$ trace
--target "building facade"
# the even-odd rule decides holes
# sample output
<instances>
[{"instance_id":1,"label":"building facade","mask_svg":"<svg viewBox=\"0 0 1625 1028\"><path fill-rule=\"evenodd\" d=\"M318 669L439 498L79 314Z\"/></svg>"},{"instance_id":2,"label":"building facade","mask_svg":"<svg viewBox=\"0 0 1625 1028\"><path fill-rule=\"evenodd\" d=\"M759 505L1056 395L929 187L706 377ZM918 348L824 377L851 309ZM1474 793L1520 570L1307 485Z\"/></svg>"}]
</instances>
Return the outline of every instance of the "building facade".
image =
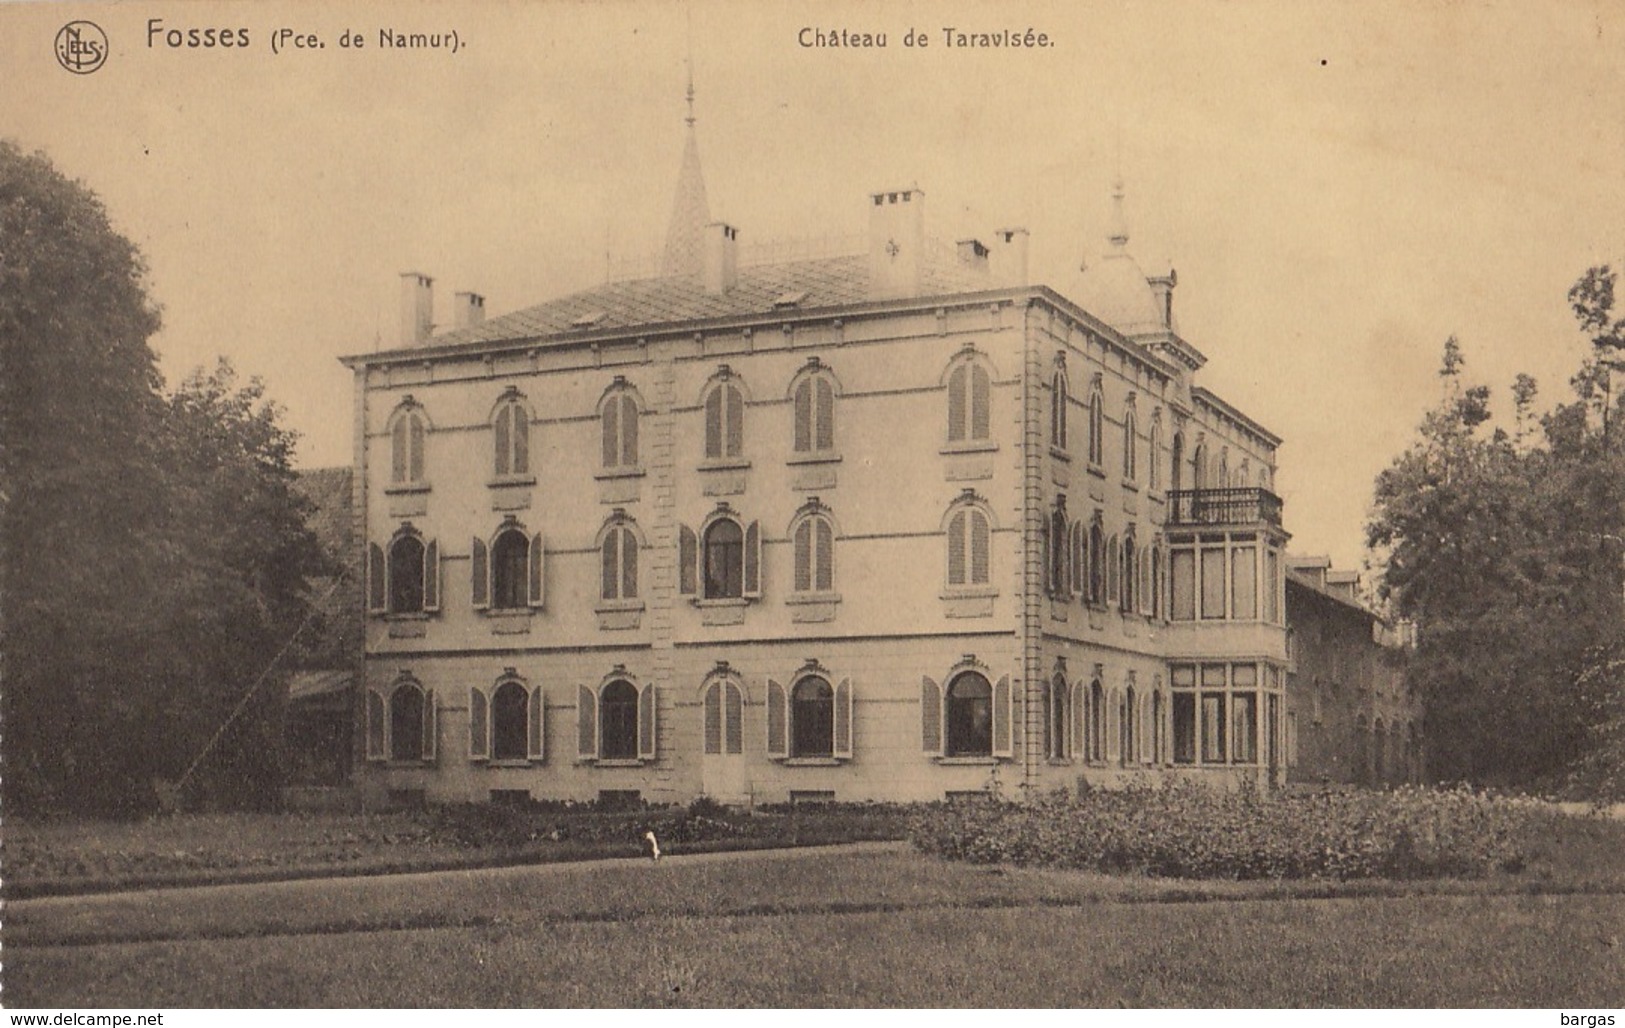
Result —
<instances>
[{"instance_id":1,"label":"building facade","mask_svg":"<svg viewBox=\"0 0 1625 1028\"><path fill-rule=\"evenodd\" d=\"M403 275L403 346L345 359L354 374L355 504L367 555L367 621L356 782L370 794L436 801L603 798L684 801L929 800L996 789L1008 795L1181 776L1259 787L1284 777L1287 642L1281 504L1272 491L1277 437L1196 382L1205 358L1175 327L1172 270L1147 276L1129 255L1122 225L1066 291L1027 282L1027 231L1013 228L946 246L930 239L920 189L887 190L863 198L868 235L843 251L764 261L707 214L692 126L666 249L656 273L604 285L487 321L477 295L457 293L455 328L433 335L431 280Z\"/></svg>"},{"instance_id":2,"label":"building facade","mask_svg":"<svg viewBox=\"0 0 1625 1028\"><path fill-rule=\"evenodd\" d=\"M1380 787L1423 781L1425 746L1421 701L1408 682L1405 663L1413 642L1410 624L1390 625L1360 602L1357 573L1332 571L1328 557L1290 557L1286 583L1288 639L1286 762L1289 782Z\"/></svg>"}]
</instances>

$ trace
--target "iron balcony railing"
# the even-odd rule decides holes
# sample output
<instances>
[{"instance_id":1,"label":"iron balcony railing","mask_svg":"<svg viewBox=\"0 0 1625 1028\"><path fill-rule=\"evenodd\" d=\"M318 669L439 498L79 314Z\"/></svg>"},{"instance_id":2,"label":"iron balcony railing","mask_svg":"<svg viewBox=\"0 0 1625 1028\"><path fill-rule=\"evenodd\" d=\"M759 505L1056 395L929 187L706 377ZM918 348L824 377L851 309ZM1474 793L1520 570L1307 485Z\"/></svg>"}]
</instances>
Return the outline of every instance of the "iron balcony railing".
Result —
<instances>
[{"instance_id":1,"label":"iron balcony railing","mask_svg":"<svg viewBox=\"0 0 1625 1028\"><path fill-rule=\"evenodd\" d=\"M1218 525L1249 524L1262 522L1277 526L1281 525L1282 500L1269 490L1255 487L1172 490L1168 493L1169 506L1168 525Z\"/></svg>"}]
</instances>

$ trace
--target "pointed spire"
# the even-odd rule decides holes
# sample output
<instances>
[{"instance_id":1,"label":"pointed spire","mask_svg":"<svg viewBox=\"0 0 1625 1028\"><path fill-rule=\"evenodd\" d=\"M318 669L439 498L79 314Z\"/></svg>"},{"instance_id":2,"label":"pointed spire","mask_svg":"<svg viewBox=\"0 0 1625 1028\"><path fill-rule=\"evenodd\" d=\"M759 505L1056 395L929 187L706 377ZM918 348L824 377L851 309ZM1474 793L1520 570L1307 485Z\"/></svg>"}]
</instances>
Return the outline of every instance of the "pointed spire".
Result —
<instances>
[{"instance_id":1,"label":"pointed spire","mask_svg":"<svg viewBox=\"0 0 1625 1028\"><path fill-rule=\"evenodd\" d=\"M1124 214L1123 202L1125 197L1124 182L1120 173L1114 178L1112 195L1113 209L1111 229L1107 239L1113 247L1120 250L1125 249L1129 239L1129 235Z\"/></svg>"},{"instance_id":2,"label":"pointed spire","mask_svg":"<svg viewBox=\"0 0 1625 1028\"><path fill-rule=\"evenodd\" d=\"M686 275L699 276L703 267L704 228L711 220L699 157L695 129L693 73L690 59L685 96L687 106L685 147L661 264L661 274L668 276Z\"/></svg>"}]
</instances>

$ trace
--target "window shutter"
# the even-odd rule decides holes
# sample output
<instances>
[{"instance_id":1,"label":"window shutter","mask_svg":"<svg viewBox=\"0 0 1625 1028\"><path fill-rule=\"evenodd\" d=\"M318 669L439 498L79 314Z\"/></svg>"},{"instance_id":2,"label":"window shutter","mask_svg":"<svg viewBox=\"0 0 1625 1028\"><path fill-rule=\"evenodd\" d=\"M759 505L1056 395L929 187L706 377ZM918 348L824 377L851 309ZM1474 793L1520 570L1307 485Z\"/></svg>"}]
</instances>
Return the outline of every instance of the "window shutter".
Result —
<instances>
[{"instance_id":1,"label":"window shutter","mask_svg":"<svg viewBox=\"0 0 1625 1028\"><path fill-rule=\"evenodd\" d=\"M618 564L618 553L620 541L619 529L611 528L605 535L600 554L601 568L601 598L606 601L616 599L618 594L620 570Z\"/></svg>"},{"instance_id":2,"label":"window shutter","mask_svg":"<svg viewBox=\"0 0 1625 1028\"><path fill-rule=\"evenodd\" d=\"M819 378L816 383L816 432L814 442L817 449L821 451L829 451L833 449L833 388L827 379Z\"/></svg>"},{"instance_id":3,"label":"window shutter","mask_svg":"<svg viewBox=\"0 0 1625 1028\"><path fill-rule=\"evenodd\" d=\"M619 529L620 539L622 581L621 586L621 599L635 599L638 595L638 574L639 546L637 538L629 528Z\"/></svg>"},{"instance_id":4,"label":"window shutter","mask_svg":"<svg viewBox=\"0 0 1625 1028\"><path fill-rule=\"evenodd\" d=\"M631 395L624 395L621 400L622 411L621 416L621 464L626 467L636 466L639 461L639 412L636 402Z\"/></svg>"},{"instance_id":5,"label":"window shutter","mask_svg":"<svg viewBox=\"0 0 1625 1028\"><path fill-rule=\"evenodd\" d=\"M853 692L850 679L843 678L835 690L833 718L833 757L840 759L851 759L853 752Z\"/></svg>"},{"instance_id":6,"label":"window shutter","mask_svg":"<svg viewBox=\"0 0 1625 1028\"><path fill-rule=\"evenodd\" d=\"M489 608L489 570L487 546L483 540L474 537L471 546L471 582L473 605L475 609L483 610Z\"/></svg>"},{"instance_id":7,"label":"window shutter","mask_svg":"<svg viewBox=\"0 0 1625 1028\"><path fill-rule=\"evenodd\" d=\"M698 565L698 546L696 533L686 525L680 525L679 530L679 545L678 564L679 592L684 595L693 595L697 593Z\"/></svg>"},{"instance_id":8,"label":"window shutter","mask_svg":"<svg viewBox=\"0 0 1625 1028\"><path fill-rule=\"evenodd\" d=\"M723 456L723 393L725 387L719 386L708 394L705 401L706 439L705 454L707 458L718 458Z\"/></svg>"},{"instance_id":9,"label":"window shutter","mask_svg":"<svg viewBox=\"0 0 1625 1028\"><path fill-rule=\"evenodd\" d=\"M604 403L601 416L602 440L602 465L606 468L617 467L620 445L618 427L620 405L618 398L612 397Z\"/></svg>"},{"instance_id":10,"label":"window shutter","mask_svg":"<svg viewBox=\"0 0 1625 1028\"><path fill-rule=\"evenodd\" d=\"M767 683L767 700L766 709L767 731L767 756L771 759L782 759L788 756L788 706L787 697L784 687L775 680L769 679Z\"/></svg>"},{"instance_id":11,"label":"window shutter","mask_svg":"<svg viewBox=\"0 0 1625 1028\"><path fill-rule=\"evenodd\" d=\"M990 379L986 369L973 365L971 375L972 386L971 409L971 437L980 440L988 439L990 434Z\"/></svg>"},{"instance_id":12,"label":"window shutter","mask_svg":"<svg viewBox=\"0 0 1625 1028\"><path fill-rule=\"evenodd\" d=\"M965 410L966 392L965 378L968 366L961 364L950 374L948 390L948 440L953 442L964 440L966 436L966 414Z\"/></svg>"},{"instance_id":13,"label":"window shutter","mask_svg":"<svg viewBox=\"0 0 1625 1028\"><path fill-rule=\"evenodd\" d=\"M410 440L410 481L416 483L423 481L424 471L424 424L421 418L415 414L408 417Z\"/></svg>"},{"instance_id":14,"label":"window shutter","mask_svg":"<svg viewBox=\"0 0 1625 1028\"><path fill-rule=\"evenodd\" d=\"M964 510L955 513L950 520L948 532L948 585L966 585L966 558L967 554L966 535L966 526L967 514Z\"/></svg>"},{"instance_id":15,"label":"window shutter","mask_svg":"<svg viewBox=\"0 0 1625 1028\"><path fill-rule=\"evenodd\" d=\"M578 757L583 760L595 759L598 751L596 721L596 693L586 685L578 685L577 717L578 727Z\"/></svg>"},{"instance_id":16,"label":"window shutter","mask_svg":"<svg viewBox=\"0 0 1625 1028\"><path fill-rule=\"evenodd\" d=\"M1071 738L1068 756L1083 756L1086 752L1086 693L1084 685L1081 680L1069 686L1071 717L1069 727Z\"/></svg>"},{"instance_id":17,"label":"window shutter","mask_svg":"<svg viewBox=\"0 0 1625 1028\"><path fill-rule=\"evenodd\" d=\"M942 741L943 727L943 699L941 687L931 678L922 676L920 710L921 708L922 751L928 755L941 756L943 751Z\"/></svg>"},{"instance_id":18,"label":"window shutter","mask_svg":"<svg viewBox=\"0 0 1625 1028\"><path fill-rule=\"evenodd\" d=\"M703 752L709 755L717 755L722 753L722 713L721 684L714 681L705 691L703 702Z\"/></svg>"},{"instance_id":19,"label":"window shutter","mask_svg":"<svg viewBox=\"0 0 1625 1028\"><path fill-rule=\"evenodd\" d=\"M366 760L371 761L385 761L388 751L385 737L386 715L386 706L383 696L375 690L368 689L366 693L365 713L366 721Z\"/></svg>"},{"instance_id":20,"label":"window shutter","mask_svg":"<svg viewBox=\"0 0 1625 1028\"><path fill-rule=\"evenodd\" d=\"M734 683L728 683L724 690L724 745L726 753L740 756L743 752L743 714L744 698L742 688Z\"/></svg>"},{"instance_id":21,"label":"window shutter","mask_svg":"<svg viewBox=\"0 0 1625 1028\"><path fill-rule=\"evenodd\" d=\"M376 614L384 613L387 609L387 562L382 547L375 543L369 543L367 551L366 569L369 613Z\"/></svg>"},{"instance_id":22,"label":"window shutter","mask_svg":"<svg viewBox=\"0 0 1625 1028\"><path fill-rule=\"evenodd\" d=\"M969 511L967 519L969 527L970 571L970 581L975 584L985 585L990 583L990 528L986 516L979 511Z\"/></svg>"},{"instance_id":23,"label":"window shutter","mask_svg":"<svg viewBox=\"0 0 1625 1028\"><path fill-rule=\"evenodd\" d=\"M529 698L529 707L527 757L533 761L541 761L545 759L545 698L543 688L539 685L532 689Z\"/></svg>"},{"instance_id":24,"label":"window shutter","mask_svg":"<svg viewBox=\"0 0 1625 1028\"><path fill-rule=\"evenodd\" d=\"M748 598L759 598L761 594L761 535L758 521L752 521L746 530L744 543L743 568L743 593Z\"/></svg>"},{"instance_id":25,"label":"window shutter","mask_svg":"<svg viewBox=\"0 0 1625 1028\"><path fill-rule=\"evenodd\" d=\"M391 433L392 464L391 481L397 483L406 482L408 469L408 416L402 416L396 420Z\"/></svg>"},{"instance_id":26,"label":"window shutter","mask_svg":"<svg viewBox=\"0 0 1625 1028\"><path fill-rule=\"evenodd\" d=\"M794 429L793 450L798 453L808 452L813 448L812 439L812 398L812 379L804 379L795 390L794 399Z\"/></svg>"},{"instance_id":27,"label":"window shutter","mask_svg":"<svg viewBox=\"0 0 1625 1028\"><path fill-rule=\"evenodd\" d=\"M474 761L486 760L489 755L489 736L490 720L488 700L483 690L477 687L471 687L469 691L469 760Z\"/></svg>"},{"instance_id":28,"label":"window shutter","mask_svg":"<svg viewBox=\"0 0 1625 1028\"><path fill-rule=\"evenodd\" d=\"M994 687L992 701L993 715L992 736L993 756L1007 758L1013 755L1012 736L1012 693L1009 676L1002 676Z\"/></svg>"},{"instance_id":29,"label":"window shutter","mask_svg":"<svg viewBox=\"0 0 1625 1028\"><path fill-rule=\"evenodd\" d=\"M797 593L810 591L812 587L812 559L811 555L812 537L812 521L808 518L797 525L794 535L794 589Z\"/></svg>"},{"instance_id":30,"label":"window shutter","mask_svg":"<svg viewBox=\"0 0 1625 1028\"><path fill-rule=\"evenodd\" d=\"M820 518L814 523L816 544L815 550L816 562L814 583L817 590L828 591L833 589L833 529L828 519Z\"/></svg>"},{"instance_id":31,"label":"window shutter","mask_svg":"<svg viewBox=\"0 0 1625 1028\"><path fill-rule=\"evenodd\" d=\"M437 612L440 608L441 584L441 570L437 540L430 539L424 548L424 573L423 577L424 611L428 613Z\"/></svg>"},{"instance_id":32,"label":"window shutter","mask_svg":"<svg viewBox=\"0 0 1625 1028\"><path fill-rule=\"evenodd\" d=\"M494 468L495 474L499 476L508 474L512 470L518 470L510 467L511 444L510 440L514 409L511 404L504 404L498 412L495 422L495 438L494 449L495 455Z\"/></svg>"},{"instance_id":33,"label":"window shutter","mask_svg":"<svg viewBox=\"0 0 1625 1028\"><path fill-rule=\"evenodd\" d=\"M424 689L424 709L423 722L422 759L426 762L436 761L438 730L438 711L435 693L433 689Z\"/></svg>"},{"instance_id":34,"label":"window shutter","mask_svg":"<svg viewBox=\"0 0 1625 1028\"><path fill-rule=\"evenodd\" d=\"M743 407L742 392L736 387L731 385L725 387L727 401L725 405L727 426L726 456L737 457L742 454L742 423Z\"/></svg>"},{"instance_id":35,"label":"window shutter","mask_svg":"<svg viewBox=\"0 0 1625 1028\"><path fill-rule=\"evenodd\" d=\"M655 759L658 751L656 734L657 730L657 690L653 684L646 684L639 690L638 703L638 754L640 759L649 760Z\"/></svg>"},{"instance_id":36,"label":"window shutter","mask_svg":"<svg viewBox=\"0 0 1625 1028\"><path fill-rule=\"evenodd\" d=\"M524 474L528 472L528 446L529 418L526 409L516 402L511 408L513 423L513 474Z\"/></svg>"},{"instance_id":37,"label":"window shutter","mask_svg":"<svg viewBox=\"0 0 1625 1028\"><path fill-rule=\"evenodd\" d=\"M545 605L545 559L544 538L539 532L531 537L529 553L529 606L541 608Z\"/></svg>"}]
</instances>

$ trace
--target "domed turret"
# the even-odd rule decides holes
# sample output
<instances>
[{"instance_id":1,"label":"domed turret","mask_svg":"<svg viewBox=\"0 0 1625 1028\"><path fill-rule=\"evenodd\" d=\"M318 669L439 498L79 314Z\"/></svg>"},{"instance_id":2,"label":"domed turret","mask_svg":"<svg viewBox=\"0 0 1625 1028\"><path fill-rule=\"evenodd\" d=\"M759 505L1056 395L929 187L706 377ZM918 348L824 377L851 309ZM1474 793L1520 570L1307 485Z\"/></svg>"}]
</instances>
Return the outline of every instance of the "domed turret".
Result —
<instances>
[{"instance_id":1,"label":"domed turret","mask_svg":"<svg viewBox=\"0 0 1625 1028\"><path fill-rule=\"evenodd\" d=\"M1075 299L1087 310L1126 335L1168 331L1171 327L1171 306L1167 292L1173 281L1172 271L1158 279L1159 283L1166 281L1166 288L1158 289L1127 250L1128 234L1123 212L1124 186L1120 177L1113 185L1113 224L1107 239L1110 247L1099 258L1081 263Z\"/></svg>"}]
</instances>

